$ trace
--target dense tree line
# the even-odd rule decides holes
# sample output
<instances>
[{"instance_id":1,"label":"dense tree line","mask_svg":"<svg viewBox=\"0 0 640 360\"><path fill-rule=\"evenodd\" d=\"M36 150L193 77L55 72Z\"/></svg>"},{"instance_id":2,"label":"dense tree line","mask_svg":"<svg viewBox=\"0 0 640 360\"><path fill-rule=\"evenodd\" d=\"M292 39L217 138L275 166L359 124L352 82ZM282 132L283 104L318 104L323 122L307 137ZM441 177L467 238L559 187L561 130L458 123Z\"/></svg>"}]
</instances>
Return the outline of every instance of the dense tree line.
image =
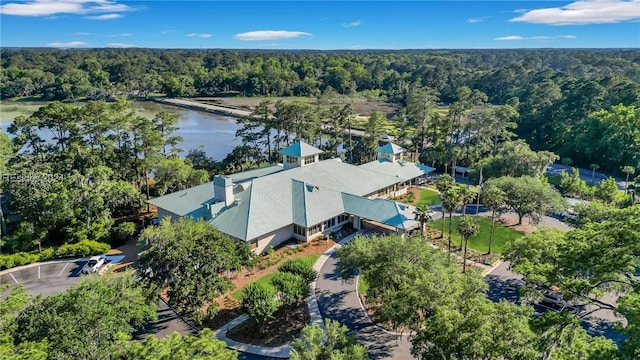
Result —
<instances>
[{"instance_id":1,"label":"dense tree line","mask_svg":"<svg viewBox=\"0 0 640 360\"><path fill-rule=\"evenodd\" d=\"M2 49L0 66L0 94L4 98L31 96L51 100L79 99L87 97L110 98L129 94L142 97L152 94L180 96L235 94L250 96L318 96L329 93L349 94L359 92L369 98L397 103L400 111L409 115L411 129L404 136L410 139L419 153L435 148L440 157L448 157L447 163L455 164L462 154L467 166L478 159L483 149L464 141L468 135L484 129L483 136L492 140L494 154L498 142L514 133L529 143L533 150L549 150L580 165L599 164L603 170L617 172L623 166L635 166L638 159L637 151L615 151L620 144L629 149L637 149L638 138L631 129L637 126L637 109L640 105L640 53L635 50L492 50L356 51L166 50L138 49L42 50L32 49L12 50ZM449 116L440 119L431 109L442 104L451 106ZM264 159L245 147L237 155L255 161ZM476 106L501 105L491 111L474 114ZM348 145L350 151L362 149L364 144ZM352 153L348 156L358 161L361 154ZM310 140L298 130L295 136ZM434 122L442 122L442 126L433 127ZM476 128L467 122L475 119ZM313 122L307 113L305 121ZM604 130L606 138L599 139ZM329 148L336 149L335 141Z\"/></svg>"},{"instance_id":2,"label":"dense tree line","mask_svg":"<svg viewBox=\"0 0 640 360\"><path fill-rule=\"evenodd\" d=\"M381 89L390 97L401 97L411 85L431 87L439 91L445 103L452 102L457 88L465 85L485 92L492 103L504 103L518 91L533 83L559 75L577 79L588 78L626 79L632 82L640 81L639 53L633 50L452 50L376 51L302 51L212 50L99 49L86 50L2 49L2 97L41 96L50 99L76 98L99 93L108 94L126 93L134 91L146 94L160 91L170 96L211 95L234 91L249 96L314 96L330 87L340 93Z\"/></svg>"},{"instance_id":3,"label":"dense tree line","mask_svg":"<svg viewBox=\"0 0 640 360\"><path fill-rule=\"evenodd\" d=\"M174 135L177 115L161 112L152 118L139 117L127 101L119 100L115 102L91 101L79 106L58 102L52 102L42 107L30 116L18 116L7 130L14 137L0 136L0 170L4 171L0 188L9 195L8 210L19 215L19 221L8 222L7 232L10 236L2 239L10 251L31 250L36 244L59 245L65 243L75 243L86 239L107 242L118 237L118 229L112 227L116 219L139 214L145 197L181 189L208 181L208 173L204 170L195 170L177 155L182 150L176 147L181 138ZM148 180L154 171L159 185L151 191Z\"/></svg>"}]
</instances>

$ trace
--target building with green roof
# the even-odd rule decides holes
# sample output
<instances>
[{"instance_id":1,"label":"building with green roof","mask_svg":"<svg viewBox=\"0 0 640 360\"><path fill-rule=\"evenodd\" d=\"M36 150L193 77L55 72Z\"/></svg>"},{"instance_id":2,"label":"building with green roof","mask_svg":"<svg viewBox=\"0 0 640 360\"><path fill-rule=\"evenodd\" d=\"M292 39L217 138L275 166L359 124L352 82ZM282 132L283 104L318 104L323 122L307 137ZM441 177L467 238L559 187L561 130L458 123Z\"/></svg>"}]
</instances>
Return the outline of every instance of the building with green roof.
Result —
<instances>
[{"instance_id":1,"label":"building with green roof","mask_svg":"<svg viewBox=\"0 0 640 360\"><path fill-rule=\"evenodd\" d=\"M418 182L434 169L429 167L402 160L402 154L405 150L395 144L388 144L378 149L378 160L359 166L344 163L340 159L318 160L322 151L304 142L298 142L280 151L283 156L283 164L224 176L215 176L214 181L153 199L149 202L157 207L160 220L168 218L174 221L182 217L205 220L223 232L241 241L248 242L258 253L292 238L303 241L308 241L322 234L337 230L349 222L357 229L366 226L383 226L402 234L418 225L413 216L413 207L386 199L404 193L409 185Z\"/></svg>"}]
</instances>

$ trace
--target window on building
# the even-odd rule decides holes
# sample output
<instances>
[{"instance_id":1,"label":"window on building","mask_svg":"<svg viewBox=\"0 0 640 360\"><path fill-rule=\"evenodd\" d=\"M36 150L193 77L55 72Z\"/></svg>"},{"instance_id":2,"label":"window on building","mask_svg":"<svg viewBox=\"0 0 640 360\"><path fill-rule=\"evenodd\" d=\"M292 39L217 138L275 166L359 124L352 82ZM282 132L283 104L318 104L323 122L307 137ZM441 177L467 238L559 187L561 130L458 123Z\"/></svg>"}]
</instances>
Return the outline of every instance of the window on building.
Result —
<instances>
[{"instance_id":1,"label":"window on building","mask_svg":"<svg viewBox=\"0 0 640 360\"><path fill-rule=\"evenodd\" d=\"M302 226L296 225L294 223L294 233L297 235L305 237L305 232L306 228Z\"/></svg>"},{"instance_id":2,"label":"window on building","mask_svg":"<svg viewBox=\"0 0 640 360\"><path fill-rule=\"evenodd\" d=\"M349 216L346 214L342 214L338 216L338 221L339 225L341 223L347 222L349 220Z\"/></svg>"},{"instance_id":3,"label":"window on building","mask_svg":"<svg viewBox=\"0 0 640 360\"><path fill-rule=\"evenodd\" d=\"M401 153L399 154L395 154L394 157L396 161L398 161L402 159L402 155Z\"/></svg>"},{"instance_id":4,"label":"window on building","mask_svg":"<svg viewBox=\"0 0 640 360\"><path fill-rule=\"evenodd\" d=\"M315 155L311 155L313 156L307 156L303 158L303 164L310 164L315 162Z\"/></svg>"},{"instance_id":5,"label":"window on building","mask_svg":"<svg viewBox=\"0 0 640 360\"><path fill-rule=\"evenodd\" d=\"M322 223L318 224L317 224L309 228L308 229L308 236L311 236L321 231L322 229Z\"/></svg>"}]
</instances>

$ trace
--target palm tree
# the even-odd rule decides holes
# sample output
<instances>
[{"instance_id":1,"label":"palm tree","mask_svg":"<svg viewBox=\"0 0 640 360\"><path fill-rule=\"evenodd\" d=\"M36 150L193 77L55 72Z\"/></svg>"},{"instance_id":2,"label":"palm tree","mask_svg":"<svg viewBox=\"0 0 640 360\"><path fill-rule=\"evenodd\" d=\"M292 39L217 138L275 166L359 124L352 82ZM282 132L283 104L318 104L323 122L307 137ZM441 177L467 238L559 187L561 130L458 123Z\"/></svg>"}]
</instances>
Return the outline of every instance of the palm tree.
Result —
<instances>
[{"instance_id":1,"label":"palm tree","mask_svg":"<svg viewBox=\"0 0 640 360\"><path fill-rule=\"evenodd\" d=\"M601 167L597 164L590 164L589 168L592 170L592 184L594 183L595 179L595 171Z\"/></svg>"},{"instance_id":2,"label":"palm tree","mask_svg":"<svg viewBox=\"0 0 640 360\"><path fill-rule=\"evenodd\" d=\"M472 202L475 198L476 194L470 187L466 186L460 186L458 191L461 197L463 215L466 215L466 206Z\"/></svg>"},{"instance_id":3,"label":"palm tree","mask_svg":"<svg viewBox=\"0 0 640 360\"><path fill-rule=\"evenodd\" d=\"M494 236L494 231L496 214L497 210L505 204L505 198L504 194L501 190L496 187L490 187L483 192L484 204L492 210L491 219L491 225L490 234L488 254L492 254L492 244Z\"/></svg>"},{"instance_id":4,"label":"palm tree","mask_svg":"<svg viewBox=\"0 0 640 360\"><path fill-rule=\"evenodd\" d=\"M451 247L452 225L452 215L455 210L459 207L461 199L460 200L460 195L457 188L453 187L445 192L442 196L442 205L443 209L449 213L449 230L448 247L448 251L451 252ZM443 222L444 224L444 217Z\"/></svg>"},{"instance_id":5,"label":"palm tree","mask_svg":"<svg viewBox=\"0 0 640 360\"><path fill-rule=\"evenodd\" d=\"M479 225L476 218L467 216L463 216L458 225L458 229L464 242L463 267L463 273L467 272L466 271L466 263L468 244L468 240L479 233Z\"/></svg>"},{"instance_id":6,"label":"palm tree","mask_svg":"<svg viewBox=\"0 0 640 360\"><path fill-rule=\"evenodd\" d=\"M444 174L439 177L436 181L435 185L440 194L441 202L443 197L444 193L450 189L455 186L455 179L448 174ZM441 231L442 237L444 237L445 215L445 208L441 204L442 217L443 221L442 222L442 226Z\"/></svg>"},{"instance_id":7,"label":"palm tree","mask_svg":"<svg viewBox=\"0 0 640 360\"><path fill-rule=\"evenodd\" d=\"M415 217L416 220L420 222L421 235L424 236L425 230L425 224L428 222L433 220L432 216L431 216L429 208L425 205L419 205L421 206L417 206L413 213Z\"/></svg>"},{"instance_id":8,"label":"palm tree","mask_svg":"<svg viewBox=\"0 0 640 360\"><path fill-rule=\"evenodd\" d=\"M629 177L630 175L635 173L635 168L631 166L625 166L621 168L622 173L626 173L626 178L625 183L626 181L625 189L625 193L626 195L628 191L629 181Z\"/></svg>"},{"instance_id":9,"label":"palm tree","mask_svg":"<svg viewBox=\"0 0 640 360\"><path fill-rule=\"evenodd\" d=\"M460 202L462 207L463 215L464 216L466 216L466 210L467 204L471 203L475 197L475 192L471 190L471 188L467 186L462 185L458 187L458 193L460 197ZM461 249L462 247L462 240L461 238L460 247Z\"/></svg>"}]
</instances>

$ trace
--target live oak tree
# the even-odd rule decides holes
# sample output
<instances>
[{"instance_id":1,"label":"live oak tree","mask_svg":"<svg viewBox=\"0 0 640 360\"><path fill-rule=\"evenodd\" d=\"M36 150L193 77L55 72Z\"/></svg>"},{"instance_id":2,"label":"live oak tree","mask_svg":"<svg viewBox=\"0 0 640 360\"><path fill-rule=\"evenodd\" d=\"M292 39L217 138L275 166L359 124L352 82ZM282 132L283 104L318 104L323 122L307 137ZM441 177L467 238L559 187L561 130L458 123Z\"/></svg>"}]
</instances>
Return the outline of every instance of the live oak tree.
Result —
<instances>
[{"instance_id":1,"label":"live oak tree","mask_svg":"<svg viewBox=\"0 0 640 360\"><path fill-rule=\"evenodd\" d=\"M6 359L23 360L41 359L43 360L47 358L47 340L22 342L15 345L14 338L17 326L16 319L19 314L26 306L31 299L22 285L11 287L5 283L0 286L0 358Z\"/></svg>"},{"instance_id":2,"label":"live oak tree","mask_svg":"<svg viewBox=\"0 0 640 360\"><path fill-rule=\"evenodd\" d=\"M445 306L437 307L432 317L424 323L424 327L417 329L416 334L411 339L411 353L419 359L433 360L446 358L460 360L491 359L531 360L540 359L536 347L536 336L529 326L529 318L533 312L531 308L518 306L505 301L498 303L494 303L483 297L476 297L469 299L463 300L451 306Z\"/></svg>"},{"instance_id":3,"label":"live oak tree","mask_svg":"<svg viewBox=\"0 0 640 360\"><path fill-rule=\"evenodd\" d=\"M233 287L229 276L243 267L253 264L253 255L247 245L234 240L223 234L204 221L196 221L189 219L181 219L173 224L167 219L161 222L160 226L148 228L141 234L140 241L144 247L139 260L139 268L145 280L163 288L168 287L169 303L194 321L199 322L203 317L203 308L215 298ZM209 306L209 314L215 314L215 308Z\"/></svg>"},{"instance_id":4,"label":"live oak tree","mask_svg":"<svg viewBox=\"0 0 640 360\"><path fill-rule=\"evenodd\" d=\"M471 274L467 277L461 274L458 268L448 262L448 256L437 249L426 246L420 237L411 237L387 236L371 238L357 236L352 242L337 250L338 262L338 269L343 279L353 279L359 272L369 286L367 297L377 318L395 329L402 328L418 329L431 318L439 306L447 307L471 297L484 295L487 285L480 277ZM404 274L399 278L397 274Z\"/></svg>"},{"instance_id":5,"label":"live oak tree","mask_svg":"<svg viewBox=\"0 0 640 360\"><path fill-rule=\"evenodd\" d=\"M474 166L475 171L469 177L474 178L479 175L479 169L483 168L483 176L485 179L503 176L510 176L514 177L527 176L535 177L542 176L546 170L548 166L558 159L557 155L548 151L533 151L527 143L522 140L503 143L498 149L496 154L482 159Z\"/></svg>"},{"instance_id":6,"label":"live oak tree","mask_svg":"<svg viewBox=\"0 0 640 360\"><path fill-rule=\"evenodd\" d=\"M324 329L316 324L306 325L301 332L301 336L293 341L290 359L295 360L366 360L369 358L365 347L357 343L356 339L349 331L347 327L333 320L326 319Z\"/></svg>"},{"instance_id":7,"label":"live oak tree","mask_svg":"<svg viewBox=\"0 0 640 360\"><path fill-rule=\"evenodd\" d=\"M142 328L148 321L156 318L157 292L143 286L135 278L133 273L129 272L119 277L92 277L82 280L79 284L72 287L67 292L54 295L45 298L39 297L21 311L16 320L15 335L15 342L18 346L23 343L46 341L48 358L64 358L70 356L81 358L102 359L109 359L114 348L127 342L134 331Z\"/></svg>"},{"instance_id":8,"label":"live oak tree","mask_svg":"<svg viewBox=\"0 0 640 360\"><path fill-rule=\"evenodd\" d=\"M237 360L238 356L236 351L227 348L224 342L216 339L214 333L211 329L205 328L196 336L184 336L177 333L174 333L160 340L153 335L148 337L143 341L132 341L115 350L112 359L129 360L221 360Z\"/></svg>"},{"instance_id":9,"label":"live oak tree","mask_svg":"<svg viewBox=\"0 0 640 360\"><path fill-rule=\"evenodd\" d=\"M196 170L181 158L177 156L160 159L155 166L154 178L157 182L154 190L160 195L186 189L209 181L209 173L205 170Z\"/></svg>"},{"instance_id":10,"label":"live oak tree","mask_svg":"<svg viewBox=\"0 0 640 360\"><path fill-rule=\"evenodd\" d=\"M634 354L640 333L638 329L637 302L640 283L635 275L638 260L638 244L640 240L640 209L636 206L626 209L615 211L604 218L596 217L594 222L585 222L578 229L565 233L548 230L542 230L515 240L509 244L504 257L511 262L514 271L523 274L528 282L560 287L565 300L578 305L589 305L597 309L615 310L628 321L621 329L627 336L627 340L622 342L622 350L624 355ZM601 296L607 292L615 292L620 295L617 306ZM570 318L553 326L578 328Z\"/></svg>"},{"instance_id":11,"label":"live oak tree","mask_svg":"<svg viewBox=\"0 0 640 360\"><path fill-rule=\"evenodd\" d=\"M527 216L531 217L531 222L536 223L548 212L558 212L566 209L566 203L558 192L552 189L549 185L542 182L539 178L527 176L517 177L504 176L499 178L488 180L484 185L488 187L495 187L504 193L505 201L505 205L518 215L518 224L522 224L522 217Z\"/></svg>"},{"instance_id":12,"label":"live oak tree","mask_svg":"<svg viewBox=\"0 0 640 360\"><path fill-rule=\"evenodd\" d=\"M414 356L421 359L460 359L471 360L488 358L521 359L537 359L537 338L529 326L529 319L533 309L504 302L496 304L486 298L487 283L476 273L462 274L457 265L449 264L447 255L436 249L426 246L419 237L388 236L368 238L358 236L350 243L337 250L339 272L342 278L348 280L359 274L369 285L367 295L369 308L374 311L376 319L392 328L410 331L411 351Z\"/></svg>"}]
</instances>

